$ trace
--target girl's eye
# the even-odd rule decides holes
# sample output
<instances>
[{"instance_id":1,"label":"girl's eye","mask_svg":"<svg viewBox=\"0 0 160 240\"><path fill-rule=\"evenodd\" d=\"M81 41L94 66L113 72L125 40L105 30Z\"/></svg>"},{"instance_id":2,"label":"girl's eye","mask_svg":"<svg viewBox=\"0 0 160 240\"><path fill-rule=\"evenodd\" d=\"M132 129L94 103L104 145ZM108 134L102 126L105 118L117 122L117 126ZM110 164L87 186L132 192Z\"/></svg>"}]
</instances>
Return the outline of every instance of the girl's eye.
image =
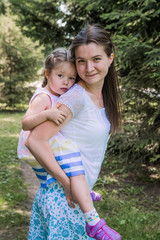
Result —
<instances>
[{"instance_id":1,"label":"girl's eye","mask_svg":"<svg viewBox=\"0 0 160 240\"><path fill-rule=\"evenodd\" d=\"M70 77L69 79L71 80L75 80L75 77Z\"/></svg>"},{"instance_id":2,"label":"girl's eye","mask_svg":"<svg viewBox=\"0 0 160 240\"><path fill-rule=\"evenodd\" d=\"M59 74L58 77L62 78L64 76L61 74Z\"/></svg>"}]
</instances>

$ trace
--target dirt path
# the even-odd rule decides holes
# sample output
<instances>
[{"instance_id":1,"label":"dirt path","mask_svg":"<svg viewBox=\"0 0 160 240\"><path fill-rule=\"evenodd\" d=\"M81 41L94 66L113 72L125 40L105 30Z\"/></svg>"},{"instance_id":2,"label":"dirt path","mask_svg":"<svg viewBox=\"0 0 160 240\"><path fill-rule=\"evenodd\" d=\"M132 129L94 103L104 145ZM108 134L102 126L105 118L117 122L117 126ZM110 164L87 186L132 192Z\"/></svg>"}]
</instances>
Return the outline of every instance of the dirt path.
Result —
<instances>
[{"instance_id":1,"label":"dirt path","mask_svg":"<svg viewBox=\"0 0 160 240\"><path fill-rule=\"evenodd\" d=\"M0 232L0 240L15 240L20 239L27 240L28 233L29 227L30 218L31 214L32 203L39 185L39 182L35 175L35 174L32 169L26 162L22 162L20 169L22 171L24 178L24 183L26 184L28 193L28 197L27 201L23 202L21 206L20 204L18 207L19 208L18 211L23 215L24 213L27 217L27 224L14 227L7 229L1 229ZM19 233L22 237L21 238L17 238L18 235L19 237Z\"/></svg>"},{"instance_id":2,"label":"dirt path","mask_svg":"<svg viewBox=\"0 0 160 240\"><path fill-rule=\"evenodd\" d=\"M23 161L21 165L21 170L23 174L25 181L26 187L27 185L28 197L29 197L27 203L26 208L27 214L29 218L30 219L32 203L36 194L36 192L39 186L39 181L36 176L34 172L30 166L24 161Z\"/></svg>"}]
</instances>

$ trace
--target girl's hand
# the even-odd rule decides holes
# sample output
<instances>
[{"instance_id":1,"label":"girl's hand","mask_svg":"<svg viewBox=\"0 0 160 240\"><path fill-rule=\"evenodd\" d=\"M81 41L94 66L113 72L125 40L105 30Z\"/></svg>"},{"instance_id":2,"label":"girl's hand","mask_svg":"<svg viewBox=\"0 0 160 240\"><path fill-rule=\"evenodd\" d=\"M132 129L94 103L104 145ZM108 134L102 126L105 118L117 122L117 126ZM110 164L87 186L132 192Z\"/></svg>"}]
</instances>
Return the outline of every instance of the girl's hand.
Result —
<instances>
[{"instance_id":1,"label":"girl's hand","mask_svg":"<svg viewBox=\"0 0 160 240\"><path fill-rule=\"evenodd\" d=\"M56 103L56 105L54 107L47 110L46 109L47 120L52 121L56 123L58 125L62 124L67 116L64 112L58 109L58 107L59 107L63 104L59 103Z\"/></svg>"}]
</instances>

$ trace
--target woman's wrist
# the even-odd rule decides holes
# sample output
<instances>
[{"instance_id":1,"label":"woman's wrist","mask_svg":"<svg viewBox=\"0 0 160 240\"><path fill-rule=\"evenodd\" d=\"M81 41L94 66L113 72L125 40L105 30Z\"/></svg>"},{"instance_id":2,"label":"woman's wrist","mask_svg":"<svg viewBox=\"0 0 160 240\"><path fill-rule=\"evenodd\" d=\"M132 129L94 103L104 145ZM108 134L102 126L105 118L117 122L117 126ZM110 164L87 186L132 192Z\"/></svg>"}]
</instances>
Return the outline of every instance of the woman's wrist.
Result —
<instances>
[{"instance_id":1,"label":"woman's wrist","mask_svg":"<svg viewBox=\"0 0 160 240\"><path fill-rule=\"evenodd\" d=\"M65 176L67 177L62 178L62 175L60 179L57 178L57 180L62 186L66 191L70 191L70 181L69 177Z\"/></svg>"}]
</instances>

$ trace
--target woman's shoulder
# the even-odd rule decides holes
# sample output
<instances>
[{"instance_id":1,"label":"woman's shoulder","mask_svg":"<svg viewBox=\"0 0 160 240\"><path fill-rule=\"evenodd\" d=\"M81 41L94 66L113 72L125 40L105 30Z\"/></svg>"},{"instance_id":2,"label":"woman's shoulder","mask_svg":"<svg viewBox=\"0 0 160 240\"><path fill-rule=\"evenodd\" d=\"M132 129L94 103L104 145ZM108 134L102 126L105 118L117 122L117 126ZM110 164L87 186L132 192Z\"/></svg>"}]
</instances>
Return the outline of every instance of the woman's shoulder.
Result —
<instances>
[{"instance_id":1,"label":"woman's shoulder","mask_svg":"<svg viewBox=\"0 0 160 240\"><path fill-rule=\"evenodd\" d=\"M59 97L59 99L68 99L68 98L73 100L80 101L78 100L79 98L82 99L83 97L84 92L84 88L83 88L78 84L74 84L68 91Z\"/></svg>"},{"instance_id":2,"label":"woman's shoulder","mask_svg":"<svg viewBox=\"0 0 160 240\"><path fill-rule=\"evenodd\" d=\"M82 93L86 90L80 85L82 84L77 83L73 85L72 88L71 87L67 93L70 92L70 93L73 92Z\"/></svg>"},{"instance_id":3,"label":"woman's shoulder","mask_svg":"<svg viewBox=\"0 0 160 240\"><path fill-rule=\"evenodd\" d=\"M58 102L59 102L65 105L70 108L71 112L72 111L74 117L82 108L83 108L85 100L84 102L84 90L80 85L76 84L65 93L59 97Z\"/></svg>"}]
</instances>

